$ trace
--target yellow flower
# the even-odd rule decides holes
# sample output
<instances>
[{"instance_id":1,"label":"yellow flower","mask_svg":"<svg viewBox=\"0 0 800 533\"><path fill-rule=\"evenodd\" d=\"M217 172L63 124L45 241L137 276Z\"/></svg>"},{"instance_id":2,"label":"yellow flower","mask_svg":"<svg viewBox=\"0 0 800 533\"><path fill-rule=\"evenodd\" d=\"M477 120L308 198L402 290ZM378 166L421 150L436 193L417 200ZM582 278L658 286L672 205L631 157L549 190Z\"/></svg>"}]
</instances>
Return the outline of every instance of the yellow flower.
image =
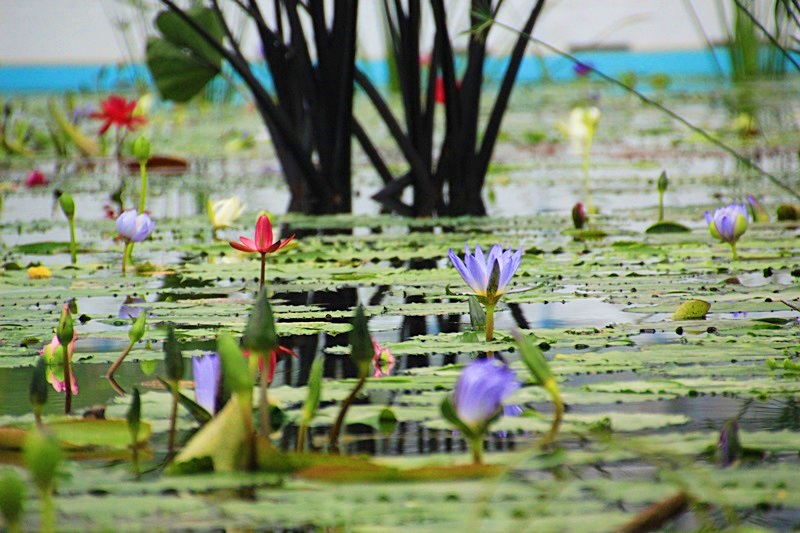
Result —
<instances>
[{"instance_id":1,"label":"yellow flower","mask_svg":"<svg viewBox=\"0 0 800 533\"><path fill-rule=\"evenodd\" d=\"M28 269L28 277L31 279L47 279L51 277L51 270L44 266L33 266Z\"/></svg>"},{"instance_id":2,"label":"yellow flower","mask_svg":"<svg viewBox=\"0 0 800 533\"><path fill-rule=\"evenodd\" d=\"M235 196L227 199L217 201L213 203L209 200L207 204L209 220L215 230L231 226L236 219L241 215L245 207Z\"/></svg>"}]
</instances>

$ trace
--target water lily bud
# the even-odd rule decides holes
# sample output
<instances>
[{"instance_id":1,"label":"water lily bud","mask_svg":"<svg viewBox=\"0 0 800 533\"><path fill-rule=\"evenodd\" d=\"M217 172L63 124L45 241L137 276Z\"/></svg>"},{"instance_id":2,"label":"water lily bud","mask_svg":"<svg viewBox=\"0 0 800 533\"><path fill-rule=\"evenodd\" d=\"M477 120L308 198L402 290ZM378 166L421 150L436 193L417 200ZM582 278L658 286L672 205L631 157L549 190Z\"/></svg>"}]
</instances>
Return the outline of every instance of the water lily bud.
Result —
<instances>
[{"instance_id":1,"label":"water lily bud","mask_svg":"<svg viewBox=\"0 0 800 533\"><path fill-rule=\"evenodd\" d=\"M140 394L138 388L134 387L133 389L132 400L126 417L129 431L133 445L135 445L138 441L138 437L140 428L141 412L141 403Z\"/></svg>"},{"instance_id":2,"label":"water lily bud","mask_svg":"<svg viewBox=\"0 0 800 533\"><path fill-rule=\"evenodd\" d=\"M74 331L72 315L69 308L69 305L65 305L62 311L56 333L58 339L61 346L67 346L72 342L74 335Z\"/></svg>"},{"instance_id":3,"label":"water lily bud","mask_svg":"<svg viewBox=\"0 0 800 533\"><path fill-rule=\"evenodd\" d=\"M184 372L184 363L180 347L175 335L174 326L170 324L168 327L167 336L163 348L165 356L166 371L169 381L176 382L183 378Z\"/></svg>"},{"instance_id":4,"label":"water lily bud","mask_svg":"<svg viewBox=\"0 0 800 533\"><path fill-rule=\"evenodd\" d=\"M500 277L501 269L499 260L495 260L492 267L486 289L486 295L489 305L494 304L497 300L498 295L497 294L500 282Z\"/></svg>"},{"instance_id":5,"label":"water lily bud","mask_svg":"<svg viewBox=\"0 0 800 533\"><path fill-rule=\"evenodd\" d=\"M135 343L139 341L143 338L145 331L146 316L146 312L142 311L137 317L134 321L128 333L129 339L131 344Z\"/></svg>"},{"instance_id":6,"label":"water lily bud","mask_svg":"<svg viewBox=\"0 0 800 533\"><path fill-rule=\"evenodd\" d=\"M217 350L221 359L222 365L222 374L225 389L238 394L248 396L252 395L252 390L254 386L254 382L253 375L248 366L247 361L243 355L236 342L230 335L223 333L218 336L217 341Z\"/></svg>"},{"instance_id":7,"label":"water lily bud","mask_svg":"<svg viewBox=\"0 0 800 533\"><path fill-rule=\"evenodd\" d=\"M10 531L14 531L13 526L18 526L22 516L25 499L25 484L16 471L10 468L5 468L0 476L0 510ZM16 527L19 532L21 528Z\"/></svg>"},{"instance_id":8,"label":"water lily bud","mask_svg":"<svg viewBox=\"0 0 800 533\"><path fill-rule=\"evenodd\" d=\"M23 457L25 465L29 471L32 479L40 491L47 491L51 488L57 469L63 458L62 452L57 442L53 438L46 436L38 430L34 430L28 433L23 446Z\"/></svg>"},{"instance_id":9,"label":"water lily bud","mask_svg":"<svg viewBox=\"0 0 800 533\"><path fill-rule=\"evenodd\" d=\"M37 421L40 419L42 410L47 401L49 384L47 380L47 360L43 357L38 357L31 380L29 391L29 398L34 410Z\"/></svg>"},{"instance_id":10,"label":"water lily bud","mask_svg":"<svg viewBox=\"0 0 800 533\"><path fill-rule=\"evenodd\" d=\"M316 414L321 398L322 381L324 366L324 357L317 357L312 364L309 376L308 385L308 392L302 410L302 421L306 424L310 423Z\"/></svg>"},{"instance_id":11,"label":"water lily bud","mask_svg":"<svg viewBox=\"0 0 800 533\"><path fill-rule=\"evenodd\" d=\"M512 333L520 350L520 354L523 361L538 384L546 388L554 387L556 382L542 351L528 339L524 337L520 331L514 330Z\"/></svg>"},{"instance_id":12,"label":"water lily bud","mask_svg":"<svg viewBox=\"0 0 800 533\"><path fill-rule=\"evenodd\" d=\"M667 190L668 186L668 180L666 171L662 171L662 172L658 179L657 183L658 191L663 194Z\"/></svg>"},{"instance_id":13,"label":"water lily bud","mask_svg":"<svg viewBox=\"0 0 800 533\"><path fill-rule=\"evenodd\" d=\"M146 164L149 159L150 155L151 147L148 139L144 136L139 136L134 142L132 146L132 153L136 158L140 164Z\"/></svg>"},{"instance_id":14,"label":"water lily bud","mask_svg":"<svg viewBox=\"0 0 800 533\"><path fill-rule=\"evenodd\" d=\"M256 354L267 355L277 348L278 344L278 338L275 329L274 318L270 304L266 294L266 290L262 289L256 299L256 304L251 313L242 338L242 346L247 350Z\"/></svg>"},{"instance_id":15,"label":"water lily bud","mask_svg":"<svg viewBox=\"0 0 800 533\"><path fill-rule=\"evenodd\" d=\"M368 375L370 367L374 354L374 349L371 336L367 323L368 321L365 315L363 305L358 305L352 322L353 328L350 333L349 338L351 353L351 357L358 367L360 378Z\"/></svg>"},{"instance_id":16,"label":"water lily bud","mask_svg":"<svg viewBox=\"0 0 800 533\"><path fill-rule=\"evenodd\" d=\"M67 193L62 193L59 197L59 202L60 206L66 217L70 220L74 218L75 212L75 203L73 198L71 194Z\"/></svg>"},{"instance_id":17,"label":"water lily bud","mask_svg":"<svg viewBox=\"0 0 800 533\"><path fill-rule=\"evenodd\" d=\"M587 217L582 203L578 202L573 206L571 214L574 226L577 229L582 229L587 221Z\"/></svg>"}]
</instances>

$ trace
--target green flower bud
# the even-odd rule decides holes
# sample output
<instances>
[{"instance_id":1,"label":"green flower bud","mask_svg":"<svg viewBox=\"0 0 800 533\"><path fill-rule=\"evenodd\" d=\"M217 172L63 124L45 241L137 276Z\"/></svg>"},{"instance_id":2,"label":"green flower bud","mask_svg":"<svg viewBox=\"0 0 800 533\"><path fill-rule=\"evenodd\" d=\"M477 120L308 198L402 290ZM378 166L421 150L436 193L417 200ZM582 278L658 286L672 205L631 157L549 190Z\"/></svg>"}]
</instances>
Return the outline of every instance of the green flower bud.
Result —
<instances>
[{"instance_id":1,"label":"green flower bud","mask_svg":"<svg viewBox=\"0 0 800 533\"><path fill-rule=\"evenodd\" d=\"M74 325L72 315L68 305L65 305L62 311L57 328L56 333L58 340L62 347L66 348L72 341L74 337Z\"/></svg>"},{"instance_id":2,"label":"green flower bud","mask_svg":"<svg viewBox=\"0 0 800 533\"><path fill-rule=\"evenodd\" d=\"M270 304L266 294L266 290L262 289L259 293L256 299L256 304L251 313L246 326L242 339L242 346L247 350L255 354L268 355L278 346L278 338L275 329L274 318Z\"/></svg>"},{"instance_id":3,"label":"green flower bud","mask_svg":"<svg viewBox=\"0 0 800 533\"><path fill-rule=\"evenodd\" d=\"M374 349L367 323L368 321L364 312L363 306L359 305L357 309L352 323L353 327L350 333L349 338L351 350L351 357L357 365L359 369L359 376L363 377L368 375L371 363L374 356Z\"/></svg>"},{"instance_id":4,"label":"green flower bud","mask_svg":"<svg viewBox=\"0 0 800 533\"><path fill-rule=\"evenodd\" d=\"M138 388L134 387L133 390L132 400L126 417L129 431L132 443L135 446L138 441L138 437L140 429L141 411L141 403L140 394Z\"/></svg>"},{"instance_id":5,"label":"green flower bud","mask_svg":"<svg viewBox=\"0 0 800 533\"><path fill-rule=\"evenodd\" d=\"M324 357L317 357L312 364L308 382L308 393L302 409L302 420L304 424L309 424L316 414L321 398L322 381L324 366Z\"/></svg>"},{"instance_id":6,"label":"green flower bud","mask_svg":"<svg viewBox=\"0 0 800 533\"><path fill-rule=\"evenodd\" d=\"M247 362L235 340L228 334L223 333L218 336L217 341L217 350L220 356L222 365L223 384L225 389L237 394L247 396L251 396L254 385L253 375L250 370Z\"/></svg>"},{"instance_id":7,"label":"green flower bud","mask_svg":"<svg viewBox=\"0 0 800 533\"><path fill-rule=\"evenodd\" d=\"M538 384L546 388L555 386L555 380L542 351L528 339L523 336L518 330L514 330L512 333L520 350L520 354L523 361Z\"/></svg>"},{"instance_id":8,"label":"green flower bud","mask_svg":"<svg viewBox=\"0 0 800 533\"><path fill-rule=\"evenodd\" d=\"M132 154L136 157L140 164L146 164L150 157L151 147L148 139L143 136L139 136L134 142L132 146Z\"/></svg>"},{"instance_id":9,"label":"green flower bud","mask_svg":"<svg viewBox=\"0 0 800 533\"><path fill-rule=\"evenodd\" d=\"M59 202L60 206L66 217L70 220L74 218L75 212L75 203L73 197L68 193L62 193L59 197Z\"/></svg>"},{"instance_id":10,"label":"green flower bud","mask_svg":"<svg viewBox=\"0 0 800 533\"><path fill-rule=\"evenodd\" d=\"M8 527L19 524L22 515L25 498L25 483L13 469L7 467L0 475L0 510Z\"/></svg>"},{"instance_id":11,"label":"green flower bud","mask_svg":"<svg viewBox=\"0 0 800 533\"><path fill-rule=\"evenodd\" d=\"M167 338L164 343L163 349L164 351L167 376L169 381L176 382L182 379L184 374L184 363L180 347L175 335L174 326L170 324L168 327Z\"/></svg>"},{"instance_id":12,"label":"green flower bud","mask_svg":"<svg viewBox=\"0 0 800 533\"><path fill-rule=\"evenodd\" d=\"M146 312L143 310L134 321L128 333L129 339L131 344L135 343L139 341L143 338L145 332L146 318Z\"/></svg>"},{"instance_id":13,"label":"green flower bud","mask_svg":"<svg viewBox=\"0 0 800 533\"><path fill-rule=\"evenodd\" d=\"M658 179L657 183L658 191L663 194L668 188L668 180L666 171L662 171Z\"/></svg>"},{"instance_id":14,"label":"green flower bud","mask_svg":"<svg viewBox=\"0 0 800 533\"><path fill-rule=\"evenodd\" d=\"M27 435L23 447L23 456L24 462L31 475L32 479L40 491L49 491L52 487L53 482L58 467L62 460L63 456L62 452L57 442L53 438L46 436L38 430L33 430Z\"/></svg>"}]
</instances>

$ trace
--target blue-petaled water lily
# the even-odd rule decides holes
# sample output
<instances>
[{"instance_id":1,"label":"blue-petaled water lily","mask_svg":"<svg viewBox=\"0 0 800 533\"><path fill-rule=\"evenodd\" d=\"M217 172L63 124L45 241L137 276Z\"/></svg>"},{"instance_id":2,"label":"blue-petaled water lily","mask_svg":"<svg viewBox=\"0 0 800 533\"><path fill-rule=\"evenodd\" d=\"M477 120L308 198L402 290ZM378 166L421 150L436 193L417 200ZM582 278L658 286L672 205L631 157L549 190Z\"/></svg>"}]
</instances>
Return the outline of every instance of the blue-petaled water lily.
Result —
<instances>
[{"instance_id":1,"label":"blue-petaled water lily","mask_svg":"<svg viewBox=\"0 0 800 533\"><path fill-rule=\"evenodd\" d=\"M149 236L155 227L155 223L147 213L138 214L137 209L133 209L124 212L117 218L116 227L120 237L127 242L142 242Z\"/></svg>"},{"instance_id":2,"label":"blue-petaled water lily","mask_svg":"<svg viewBox=\"0 0 800 533\"><path fill-rule=\"evenodd\" d=\"M217 413L219 391L221 380L221 361L216 353L210 352L198 357L196 356L192 358L193 375L195 384L195 401L211 414Z\"/></svg>"},{"instance_id":3,"label":"blue-petaled water lily","mask_svg":"<svg viewBox=\"0 0 800 533\"><path fill-rule=\"evenodd\" d=\"M497 302L504 292L507 285L520 265L523 249L519 249L515 252L510 249L505 250L498 244L493 245L488 254L484 254L480 246L476 245L474 255L470 251L468 242L465 246L465 257L463 262L451 248L447 254L456 269L486 308L486 340L493 340L494 314L494 309Z\"/></svg>"},{"instance_id":4,"label":"blue-petaled water lily","mask_svg":"<svg viewBox=\"0 0 800 533\"><path fill-rule=\"evenodd\" d=\"M744 234L748 227L748 213L745 204L733 203L729 205L715 210L713 214L709 212L705 212L705 219L709 226L709 231L713 237L729 244L732 250L733 258L737 260L736 244L739 238Z\"/></svg>"}]
</instances>

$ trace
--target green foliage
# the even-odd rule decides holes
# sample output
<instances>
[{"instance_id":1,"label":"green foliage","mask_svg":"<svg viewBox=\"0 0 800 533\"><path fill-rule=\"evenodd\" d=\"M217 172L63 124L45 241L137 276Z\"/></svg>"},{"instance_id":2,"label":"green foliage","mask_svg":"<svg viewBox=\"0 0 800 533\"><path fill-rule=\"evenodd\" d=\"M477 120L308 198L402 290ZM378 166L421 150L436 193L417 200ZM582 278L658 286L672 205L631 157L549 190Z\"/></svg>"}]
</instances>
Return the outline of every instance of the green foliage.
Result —
<instances>
[{"instance_id":1,"label":"green foliage","mask_svg":"<svg viewBox=\"0 0 800 533\"><path fill-rule=\"evenodd\" d=\"M250 315L242 337L242 345L244 349L249 350L253 355L258 354L266 356L278 347L278 339L275 328L275 322L272 308L266 293L266 289L262 289L256 297L256 303Z\"/></svg>"},{"instance_id":2,"label":"green foliage","mask_svg":"<svg viewBox=\"0 0 800 533\"><path fill-rule=\"evenodd\" d=\"M184 362L180 345L175 334L175 329L173 325L169 324L167 330L167 337L164 342L163 348L166 370L167 379L173 382L177 382L183 378L184 372Z\"/></svg>"},{"instance_id":3,"label":"green foliage","mask_svg":"<svg viewBox=\"0 0 800 533\"><path fill-rule=\"evenodd\" d=\"M352 324L352 329L349 336L350 348L351 357L358 367L360 376L365 378L369 373L370 367L374 354L374 349L370 332L368 326L368 320L366 317L363 306L359 305L356 309Z\"/></svg>"}]
</instances>

